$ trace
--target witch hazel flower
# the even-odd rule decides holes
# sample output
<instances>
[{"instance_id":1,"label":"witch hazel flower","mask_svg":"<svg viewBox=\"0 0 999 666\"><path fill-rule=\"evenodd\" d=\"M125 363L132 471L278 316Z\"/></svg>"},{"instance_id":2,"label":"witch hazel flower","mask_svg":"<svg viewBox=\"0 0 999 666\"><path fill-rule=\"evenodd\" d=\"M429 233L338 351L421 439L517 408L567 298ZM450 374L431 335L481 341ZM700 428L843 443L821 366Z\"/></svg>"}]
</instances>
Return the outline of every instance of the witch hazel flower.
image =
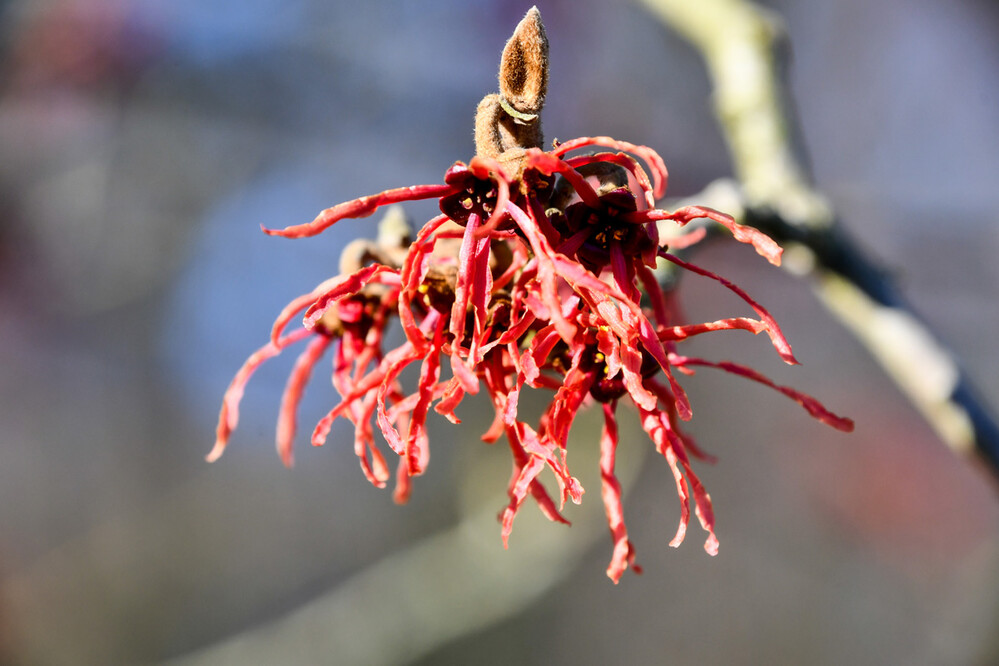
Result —
<instances>
[{"instance_id":1,"label":"witch hazel flower","mask_svg":"<svg viewBox=\"0 0 999 666\"><path fill-rule=\"evenodd\" d=\"M600 439L601 493L614 546L607 574L616 584L629 566L639 571L624 519L621 485L615 474L620 404L630 405L655 448L672 470L681 508L679 528L670 545L681 544L693 514L707 534L705 549L713 555L718 549L711 498L693 468L692 459L709 459L680 428L694 413L678 377L707 366L767 385L801 405L811 416L839 430L851 431L853 422L830 412L816 399L774 382L747 366L684 355L679 346L689 337L727 329L764 333L785 363L797 364L785 335L769 312L735 284L675 254L701 237L695 233L661 242L658 225L710 218L774 265L780 264L781 248L768 236L710 208L691 206L669 212L655 206L666 190L668 175L664 162L653 149L606 137L582 137L543 150L540 117L548 81L548 44L537 8L529 10L502 52L498 93L484 97L475 118L476 155L467 163L455 162L439 184L400 187L333 206L308 223L264 232L288 238L315 236L342 219L366 217L389 205L375 241L357 240L344 249L339 274L289 303L275 321L269 341L246 360L225 394L210 462L220 457L238 423L238 406L249 378L260 365L292 345L305 345L293 367L278 413L277 448L284 463L291 465L298 403L318 361L332 347L332 383L341 398L312 430L312 444L324 444L337 417L354 426L354 447L364 474L373 485L384 488L392 476L377 436L397 456L394 499L401 503L409 499L412 478L425 472L430 456L427 422L432 411L456 424L463 397L485 391L494 410L493 423L481 438L489 444L504 438L511 451L513 468L507 491L509 502L500 515L502 540L506 546L517 514L529 495L550 520L565 523L564 504L581 502L585 490L569 468L568 436L579 411L599 405L605 421ZM662 288L653 271L661 261L713 280L740 297L755 314L693 324L680 321L673 291ZM436 198L442 211L413 235L395 203ZM532 424L521 418L519 406L526 387L550 398L541 418ZM390 324L402 329L403 341L390 349L385 334ZM405 386L401 375L411 365L419 369L415 385ZM546 469L555 481L554 493L541 480Z\"/></svg>"}]
</instances>

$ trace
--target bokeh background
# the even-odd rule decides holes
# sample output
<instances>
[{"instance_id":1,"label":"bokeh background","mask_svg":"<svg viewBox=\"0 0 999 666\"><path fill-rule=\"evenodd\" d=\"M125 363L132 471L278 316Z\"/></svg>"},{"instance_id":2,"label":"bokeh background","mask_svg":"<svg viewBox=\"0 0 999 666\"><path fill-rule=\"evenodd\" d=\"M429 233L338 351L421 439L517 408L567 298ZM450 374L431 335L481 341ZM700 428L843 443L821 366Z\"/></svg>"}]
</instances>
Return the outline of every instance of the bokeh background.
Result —
<instances>
[{"instance_id":1,"label":"bokeh background","mask_svg":"<svg viewBox=\"0 0 999 666\"><path fill-rule=\"evenodd\" d=\"M291 359L279 359L258 372L245 397L243 421L222 461L206 465L221 394L245 357L265 340L272 318L287 301L334 273L340 248L353 237L373 235L375 218L343 222L314 240L265 238L258 227L300 223L332 203L400 185L438 182L452 161L471 157L473 108L494 87L500 49L531 2L432 0L369 3L311 0L9 0L0 3L0 660L14 664L193 663L632 663L987 664L999 661L999 502L988 478L947 451L865 353L813 299L808 285L768 266L746 247L720 240L694 260L735 280L775 312L804 366L785 369L764 340L731 333L693 348L703 354L746 362L819 398L858 423L853 436L829 430L777 394L706 369L686 382L696 412L690 431L720 462L697 467L715 502L722 552L709 558L694 527L680 550L667 548L679 515L671 474L626 412L621 457L630 485L625 511L645 574L612 585L603 573L612 548L604 526L595 458L597 414L583 415L570 448L588 496L568 513L574 527L543 524L526 505L505 552L494 520L510 470L506 451L477 441L489 418L466 407L466 427L434 424L431 465L404 508L362 479L344 428L321 450L301 443L293 471L280 465L271 443L278 402ZM763 3L785 18L792 46L790 83L817 181L853 233L898 276L916 307L960 355L990 404L999 406L999 66L999 10L990 2L967 0L784 0ZM605 134L658 148L671 168L671 196L688 196L732 171L710 105L710 86L698 54L634 3L587 0L539 0L551 44L552 74L544 125L548 139ZM744 314L741 304L693 275L681 288L693 319ZM446 561L417 556L434 538L458 533L477 547ZM329 408L335 391L317 376L301 409L305 428ZM417 223L433 215L432 203L407 207Z\"/></svg>"}]
</instances>

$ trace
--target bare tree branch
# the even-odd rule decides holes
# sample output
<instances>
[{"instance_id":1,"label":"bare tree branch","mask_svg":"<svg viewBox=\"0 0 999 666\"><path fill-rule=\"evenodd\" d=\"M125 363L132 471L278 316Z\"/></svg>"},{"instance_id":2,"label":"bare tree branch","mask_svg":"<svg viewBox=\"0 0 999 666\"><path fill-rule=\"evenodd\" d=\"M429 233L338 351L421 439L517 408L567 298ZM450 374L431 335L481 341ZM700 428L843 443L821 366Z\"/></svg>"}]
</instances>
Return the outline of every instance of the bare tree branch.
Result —
<instances>
[{"instance_id":1,"label":"bare tree branch","mask_svg":"<svg viewBox=\"0 0 999 666\"><path fill-rule=\"evenodd\" d=\"M976 454L999 476L999 424L952 353L934 334L910 306L893 280L842 230L826 200L812 187L801 149L792 140L796 133L787 103L776 50L784 32L777 17L746 0L638 0L671 28L690 41L704 57L714 88L714 106L729 146L739 184L737 191L743 210L732 210L732 188L715 188L715 194L725 190L729 207L724 209L742 222L767 232L782 244L801 249L807 260L787 262L788 269L811 277L817 295L829 310L861 341L949 447L963 455Z\"/></svg>"}]
</instances>

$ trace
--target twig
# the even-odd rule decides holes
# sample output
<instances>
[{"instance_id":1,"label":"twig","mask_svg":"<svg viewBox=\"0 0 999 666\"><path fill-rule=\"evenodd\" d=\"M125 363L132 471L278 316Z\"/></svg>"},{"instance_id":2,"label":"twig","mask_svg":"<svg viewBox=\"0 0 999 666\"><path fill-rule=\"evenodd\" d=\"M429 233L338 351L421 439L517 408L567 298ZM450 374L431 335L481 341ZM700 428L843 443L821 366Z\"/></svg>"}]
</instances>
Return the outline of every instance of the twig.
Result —
<instances>
[{"instance_id":1,"label":"twig","mask_svg":"<svg viewBox=\"0 0 999 666\"><path fill-rule=\"evenodd\" d=\"M736 219L767 232L780 242L806 250L809 262L788 262L788 269L811 277L817 295L830 311L861 341L949 447L962 455L977 454L995 476L999 476L999 425L950 350L931 332L926 323L914 312L890 277L842 230L826 200L811 186L800 147L793 145L794 130L776 54L783 31L776 17L753 3L742 0L638 0L701 51L714 84L714 106L729 146L738 179L743 211Z\"/></svg>"}]
</instances>

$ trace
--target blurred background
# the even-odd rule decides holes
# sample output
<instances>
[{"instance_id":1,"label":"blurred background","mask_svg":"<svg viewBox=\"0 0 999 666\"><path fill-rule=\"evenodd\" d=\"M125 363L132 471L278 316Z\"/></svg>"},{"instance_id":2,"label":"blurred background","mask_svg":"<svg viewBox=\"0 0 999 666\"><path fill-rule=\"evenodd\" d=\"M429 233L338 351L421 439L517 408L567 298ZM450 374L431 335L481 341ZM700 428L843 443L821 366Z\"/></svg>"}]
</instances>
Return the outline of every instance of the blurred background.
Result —
<instances>
[{"instance_id":1,"label":"blurred background","mask_svg":"<svg viewBox=\"0 0 999 666\"><path fill-rule=\"evenodd\" d=\"M465 406L465 426L433 423L430 467L403 508L363 479L343 424L319 450L301 433L295 469L284 469L273 450L273 427L291 356L268 363L249 384L240 428L220 462L206 465L221 396L245 357L266 340L272 319L285 303L334 273L343 244L374 233L375 218L344 222L310 241L268 238L258 229L304 222L331 204L399 185L439 182L451 162L472 157L472 117L479 98L494 90L501 47L532 1L394 0L376 3L305 0L5 0L0 9L0 661L15 664L195 663L632 663L987 664L999 661L999 501L987 477L947 451L860 346L815 302L807 284L769 266L744 245L721 241L696 254L695 261L736 281L775 313L804 365L786 369L764 340L732 333L690 347L703 355L748 363L857 421L852 436L827 429L776 393L706 369L685 382L696 414L689 430L720 462L696 467L714 500L721 554L707 557L694 526L681 549L668 548L679 514L672 477L628 411L623 409L621 465L629 486L625 512L645 573L612 585L603 573L612 551L601 508L596 454L599 413L582 415L574 434L572 467L590 493L568 512L573 528L546 523L526 504L505 552L495 520L509 475L508 452L477 441L490 417ZM790 83L817 181L853 233L898 276L916 307L960 355L992 407L999 405L999 122L999 11L992 3L970 0L782 0L762 3L784 16L792 45ZM605 134L657 148L671 169L670 196L689 196L732 170L710 106L710 86L698 54L633 2L539 0L551 46L551 84L544 118L546 139ZM715 284L689 275L681 289L695 321L746 313ZM305 430L331 406L336 394L318 371L300 411ZM406 207L418 224L435 214L426 202Z\"/></svg>"}]
</instances>

